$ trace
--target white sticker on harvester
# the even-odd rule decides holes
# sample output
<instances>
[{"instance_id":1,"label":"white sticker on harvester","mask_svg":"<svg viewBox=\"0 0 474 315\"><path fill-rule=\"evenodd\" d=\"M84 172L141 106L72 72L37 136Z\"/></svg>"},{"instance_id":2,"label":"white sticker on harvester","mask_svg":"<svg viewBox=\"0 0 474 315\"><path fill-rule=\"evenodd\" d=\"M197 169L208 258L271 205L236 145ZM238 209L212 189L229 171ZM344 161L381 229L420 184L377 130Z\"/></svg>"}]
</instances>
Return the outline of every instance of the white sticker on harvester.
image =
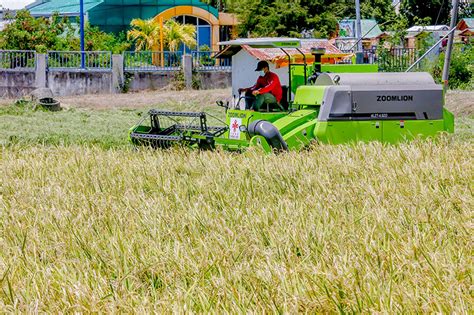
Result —
<instances>
[{"instance_id":1,"label":"white sticker on harvester","mask_svg":"<svg viewBox=\"0 0 474 315\"><path fill-rule=\"evenodd\" d=\"M240 139L240 130L239 128L242 122L242 119L240 118L231 118L230 121L229 130L230 128L229 137L231 139Z\"/></svg>"}]
</instances>

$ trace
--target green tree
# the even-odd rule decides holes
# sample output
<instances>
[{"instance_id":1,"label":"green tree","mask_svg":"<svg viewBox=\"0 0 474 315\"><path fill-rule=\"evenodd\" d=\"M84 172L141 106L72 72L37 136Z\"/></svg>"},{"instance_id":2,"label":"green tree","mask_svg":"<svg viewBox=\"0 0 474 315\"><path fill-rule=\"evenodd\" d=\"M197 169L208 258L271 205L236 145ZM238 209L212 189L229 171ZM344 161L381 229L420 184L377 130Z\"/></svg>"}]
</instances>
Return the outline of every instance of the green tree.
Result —
<instances>
[{"instance_id":1,"label":"green tree","mask_svg":"<svg viewBox=\"0 0 474 315\"><path fill-rule=\"evenodd\" d=\"M451 6L450 1L442 0L402 0L400 12L406 17L410 25L416 25L419 19L425 19L428 25L438 24L449 24L449 19Z\"/></svg>"},{"instance_id":2,"label":"green tree","mask_svg":"<svg viewBox=\"0 0 474 315\"><path fill-rule=\"evenodd\" d=\"M397 16L391 0L361 0L361 14L362 18L371 19L375 19L379 24L382 30L391 29L391 27L399 18Z\"/></svg>"},{"instance_id":3,"label":"green tree","mask_svg":"<svg viewBox=\"0 0 474 315\"><path fill-rule=\"evenodd\" d=\"M80 50L80 42L78 28L78 21L74 24L66 17L61 17L57 14L53 15L50 19L32 17L30 13L26 10L19 10L16 16L12 23L8 24L4 30L0 32L0 49L25 50L36 50L43 53L49 50L67 51L68 50ZM115 36L114 34L101 31L98 27L94 27L87 24L85 28L85 49L89 51L105 50L119 53L127 49L130 45L127 43L124 35Z\"/></svg>"},{"instance_id":4,"label":"green tree","mask_svg":"<svg viewBox=\"0 0 474 315\"><path fill-rule=\"evenodd\" d=\"M235 8L238 14L241 24L239 27L240 34L244 36L249 35L254 37L261 36L300 36L301 32L305 30L314 30L322 36L327 36L336 30L337 19L333 9L338 2L322 0L291 0L287 1L281 0L272 1L266 0L241 0L239 6Z\"/></svg>"},{"instance_id":5,"label":"green tree","mask_svg":"<svg viewBox=\"0 0 474 315\"><path fill-rule=\"evenodd\" d=\"M449 87L452 89L467 89L471 90L474 89L474 48L470 46L461 45L463 46L456 45L453 50L450 67L449 76ZM442 83L442 74L444 63L445 55L443 52L439 57L437 64L430 70L433 76L438 83Z\"/></svg>"},{"instance_id":6,"label":"green tree","mask_svg":"<svg viewBox=\"0 0 474 315\"><path fill-rule=\"evenodd\" d=\"M117 36L112 33L106 33L102 31L96 26L91 26L88 22L85 27L85 51L111 51L114 53L118 54L130 48L131 45L127 41L125 33L119 33ZM80 39L78 36L78 30L76 26L72 30L64 33L59 36L57 44L57 50L67 50L80 51Z\"/></svg>"},{"instance_id":7,"label":"green tree","mask_svg":"<svg viewBox=\"0 0 474 315\"><path fill-rule=\"evenodd\" d=\"M17 12L16 17L4 30L0 32L0 48L3 49L22 50L51 49L57 49L59 42L59 36L65 32L67 32L70 25L66 18L61 18L56 14L51 17L51 19L39 18L35 18L26 10L21 10Z\"/></svg>"},{"instance_id":8,"label":"green tree","mask_svg":"<svg viewBox=\"0 0 474 315\"><path fill-rule=\"evenodd\" d=\"M241 24L239 28L239 32L241 36L299 36L303 31L313 30L314 37L330 37L336 35L337 24L338 20L355 17L355 9L353 0L338 0L334 1L324 0L247 0L234 0L232 3L232 9L238 14ZM362 1L361 10L363 18L375 18L378 22L395 21L395 12L391 4L391 0L368 0Z\"/></svg>"}]
</instances>

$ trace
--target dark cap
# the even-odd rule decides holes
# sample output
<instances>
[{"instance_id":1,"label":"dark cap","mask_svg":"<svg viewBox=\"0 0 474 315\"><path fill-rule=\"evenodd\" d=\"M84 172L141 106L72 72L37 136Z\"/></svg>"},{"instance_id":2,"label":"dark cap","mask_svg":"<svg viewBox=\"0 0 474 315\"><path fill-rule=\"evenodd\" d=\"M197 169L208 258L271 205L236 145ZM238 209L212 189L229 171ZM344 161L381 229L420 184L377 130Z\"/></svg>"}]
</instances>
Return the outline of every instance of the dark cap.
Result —
<instances>
[{"instance_id":1,"label":"dark cap","mask_svg":"<svg viewBox=\"0 0 474 315\"><path fill-rule=\"evenodd\" d=\"M257 67L255 71L259 71L264 70L262 69L266 67L269 68L269 65L267 61L259 61L257 65Z\"/></svg>"}]
</instances>

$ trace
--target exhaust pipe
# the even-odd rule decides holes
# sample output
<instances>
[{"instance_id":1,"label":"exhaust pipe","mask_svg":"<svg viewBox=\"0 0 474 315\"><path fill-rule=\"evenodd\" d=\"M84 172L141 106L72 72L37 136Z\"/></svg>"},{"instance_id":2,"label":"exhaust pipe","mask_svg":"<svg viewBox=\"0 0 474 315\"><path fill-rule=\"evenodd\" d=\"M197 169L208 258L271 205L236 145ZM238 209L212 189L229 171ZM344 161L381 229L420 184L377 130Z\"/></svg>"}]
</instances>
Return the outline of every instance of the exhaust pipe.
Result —
<instances>
[{"instance_id":1,"label":"exhaust pipe","mask_svg":"<svg viewBox=\"0 0 474 315\"><path fill-rule=\"evenodd\" d=\"M248 127L248 131L251 136L258 135L263 136L267 141L272 148L279 150L283 150L288 151L288 147L286 143L280 133L278 129L271 123L267 121L263 120L257 120L250 123Z\"/></svg>"}]
</instances>

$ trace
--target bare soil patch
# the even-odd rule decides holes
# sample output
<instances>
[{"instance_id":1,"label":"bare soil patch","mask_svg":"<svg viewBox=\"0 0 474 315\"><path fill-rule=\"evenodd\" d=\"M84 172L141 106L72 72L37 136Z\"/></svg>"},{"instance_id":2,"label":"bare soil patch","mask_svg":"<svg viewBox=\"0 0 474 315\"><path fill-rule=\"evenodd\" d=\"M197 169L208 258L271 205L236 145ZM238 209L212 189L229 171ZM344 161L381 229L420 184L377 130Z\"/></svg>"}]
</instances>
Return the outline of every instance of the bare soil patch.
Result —
<instances>
[{"instance_id":1,"label":"bare soil patch","mask_svg":"<svg viewBox=\"0 0 474 315\"><path fill-rule=\"evenodd\" d=\"M203 105L210 105L214 104L216 100L231 98L231 89L216 89L214 90L173 91L146 91L137 93L117 94L85 95L62 97L58 97L63 107L68 108L112 109L131 108L129 109L148 107L152 105L159 107L160 105L172 103L193 103ZM474 91L449 91L447 95L447 107L457 116L469 116L474 115ZM0 105L8 105L12 103L13 99L1 99Z\"/></svg>"},{"instance_id":2,"label":"bare soil patch","mask_svg":"<svg viewBox=\"0 0 474 315\"><path fill-rule=\"evenodd\" d=\"M60 98L64 107L75 108L111 109L132 108L130 109L148 107L154 105L158 106L162 104L177 103L193 103L205 105L210 105L214 104L216 100L227 98L231 96L231 89L217 89L213 90L174 91L147 91L136 93L101 95L90 95L67 97Z\"/></svg>"},{"instance_id":3,"label":"bare soil patch","mask_svg":"<svg viewBox=\"0 0 474 315\"><path fill-rule=\"evenodd\" d=\"M474 91L449 91L446 100L446 104L447 108L451 110L456 116L470 116L474 115Z\"/></svg>"}]
</instances>

